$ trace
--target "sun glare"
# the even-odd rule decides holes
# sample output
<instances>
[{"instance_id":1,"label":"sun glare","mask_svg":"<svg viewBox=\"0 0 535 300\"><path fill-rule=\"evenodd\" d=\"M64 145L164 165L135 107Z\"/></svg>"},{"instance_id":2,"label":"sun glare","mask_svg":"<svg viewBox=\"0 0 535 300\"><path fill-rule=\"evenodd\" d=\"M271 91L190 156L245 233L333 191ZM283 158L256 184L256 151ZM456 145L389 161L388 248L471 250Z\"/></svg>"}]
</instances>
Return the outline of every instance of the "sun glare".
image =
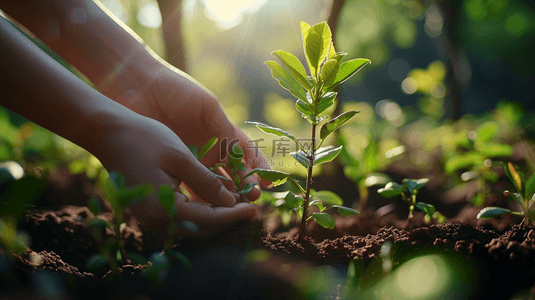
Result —
<instances>
[{"instance_id":1,"label":"sun glare","mask_svg":"<svg viewBox=\"0 0 535 300\"><path fill-rule=\"evenodd\" d=\"M207 16L216 21L221 28L227 30L239 24L242 20L244 14L249 13L253 13L260 9L268 0L234 0L230 1L214 0L200 0L205 4Z\"/></svg>"}]
</instances>

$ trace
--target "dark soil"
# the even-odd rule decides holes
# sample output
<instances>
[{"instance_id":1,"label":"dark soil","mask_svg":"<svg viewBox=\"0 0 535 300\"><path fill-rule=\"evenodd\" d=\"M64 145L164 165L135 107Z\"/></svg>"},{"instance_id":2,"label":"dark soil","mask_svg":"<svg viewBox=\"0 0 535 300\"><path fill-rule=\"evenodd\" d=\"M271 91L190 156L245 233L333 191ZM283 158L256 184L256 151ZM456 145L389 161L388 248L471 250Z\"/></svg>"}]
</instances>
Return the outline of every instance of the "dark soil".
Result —
<instances>
[{"instance_id":1,"label":"dark soil","mask_svg":"<svg viewBox=\"0 0 535 300\"><path fill-rule=\"evenodd\" d=\"M388 276L390 270L385 262L389 263L393 271L412 258L423 255L439 255L449 262L458 281L450 282L448 299L474 299L479 298L508 299L521 293L527 300L535 283L535 224L521 224L521 219L509 216L479 223L475 217L480 209L467 205L461 206L457 213L445 212L449 217L447 223L428 225L422 221L423 215L417 213L406 231L406 220L395 206L393 212L379 218L372 201L369 209L356 216L342 218L336 215L336 229L325 230L313 222L307 223L307 235L300 241L295 240L297 229L294 220L290 229L282 226L277 218L261 221L244 222L208 240L180 240L173 248L190 258L193 268L187 268L179 261L174 261L160 283L146 276L144 266L134 264L124 265L114 272L108 269L90 270L85 267L88 259L98 251L98 242L86 224L93 216L79 201L92 193L84 178L61 174L65 178L55 180L64 184L58 188L51 183L45 199L40 199L39 206L24 217L19 227L31 236L31 249L11 260L0 254L0 299L304 299L327 299L354 298L344 293L345 278L349 262L353 260L364 270L360 287L360 295L366 299L367 292L386 299L388 295L378 283ZM149 257L153 252L161 250L145 242L133 219L122 233L128 250ZM324 274L326 284L317 283L318 274ZM110 219L108 212L101 214L97 218ZM426 201L423 192L419 201Z\"/></svg>"}]
</instances>

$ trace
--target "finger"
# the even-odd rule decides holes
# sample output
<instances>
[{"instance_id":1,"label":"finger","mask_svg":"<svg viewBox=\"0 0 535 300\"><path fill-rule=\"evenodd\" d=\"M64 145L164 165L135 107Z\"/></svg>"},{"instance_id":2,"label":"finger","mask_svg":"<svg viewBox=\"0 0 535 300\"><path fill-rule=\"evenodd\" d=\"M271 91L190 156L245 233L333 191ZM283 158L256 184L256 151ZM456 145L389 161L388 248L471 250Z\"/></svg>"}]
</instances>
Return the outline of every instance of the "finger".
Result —
<instances>
[{"instance_id":1,"label":"finger","mask_svg":"<svg viewBox=\"0 0 535 300\"><path fill-rule=\"evenodd\" d=\"M254 205L247 203L239 203L232 207L213 207L197 202L187 202L177 205L177 222L188 221L194 223L198 228L198 230L191 231L183 227L179 228L176 234L183 237L199 237L197 238L208 237L226 229L240 221L255 219L258 215L256 208Z\"/></svg>"},{"instance_id":2,"label":"finger","mask_svg":"<svg viewBox=\"0 0 535 300\"><path fill-rule=\"evenodd\" d=\"M175 172L177 177L188 185L195 194L204 200L216 206L232 206L236 203L236 199L223 184L219 178L205 167L197 160L192 158L193 159L188 159L184 164L177 163ZM181 170L178 174L177 170Z\"/></svg>"}]
</instances>

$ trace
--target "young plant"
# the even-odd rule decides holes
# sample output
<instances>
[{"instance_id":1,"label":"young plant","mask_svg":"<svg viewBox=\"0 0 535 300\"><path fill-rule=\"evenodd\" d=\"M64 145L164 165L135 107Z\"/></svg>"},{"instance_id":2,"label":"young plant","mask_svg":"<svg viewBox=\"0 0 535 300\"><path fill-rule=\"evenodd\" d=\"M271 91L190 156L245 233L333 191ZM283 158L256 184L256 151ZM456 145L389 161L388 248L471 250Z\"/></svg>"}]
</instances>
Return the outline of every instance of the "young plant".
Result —
<instances>
[{"instance_id":1,"label":"young plant","mask_svg":"<svg viewBox=\"0 0 535 300\"><path fill-rule=\"evenodd\" d=\"M429 178L424 178L422 179L403 179L402 184L399 184L395 182L390 182L386 184L384 188L379 189L377 193L386 198L392 198L397 196L401 196L402 200L409 205L409 213L406 228L408 228L413 217L414 208L417 208L425 213L425 220L427 224L434 220L441 224L445 221L445 217L441 213L437 211L433 205L421 202L416 202L416 197L420 189L427 184ZM409 196L406 195L408 191Z\"/></svg>"},{"instance_id":2,"label":"young plant","mask_svg":"<svg viewBox=\"0 0 535 300\"><path fill-rule=\"evenodd\" d=\"M250 183L242 187L242 182L246 177L241 178L237 173L241 170L246 170L245 165L242 161L244 154L242 149L237 145L233 145L232 152L229 156L229 161L227 166L231 173L232 181L237 187L237 192L242 195L249 193L255 185ZM204 144L200 150L198 151L196 146L192 145L188 147L194 156L199 160L203 158L206 153L216 145L218 141L218 137L212 137L208 142ZM208 168L213 172L220 167L224 167L226 163L220 163L212 167ZM218 178L225 180L230 181L228 178L215 174ZM249 174L250 177L252 174Z\"/></svg>"},{"instance_id":3,"label":"young plant","mask_svg":"<svg viewBox=\"0 0 535 300\"><path fill-rule=\"evenodd\" d=\"M489 219L505 213L509 213L522 216L524 217L523 222L530 222L535 220L535 173L526 181L523 172L518 170L509 162L504 168L505 173L515 187L517 191L515 194L507 190L503 191L505 196L510 196L522 207L520 212L498 207L487 207L482 209L477 216L477 219Z\"/></svg>"},{"instance_id":4,"label":"young plant","mask_svg":"<svg viewBox=\"0 0 535 300\"><path fill-rule=\"evenodd\" d=\"M107 227L112 229L114 233L113 237L108 239L101 247L101 254L97 254L90 258L88 265L89 268L97 268L109 262L112 269L117 269L119 262L124 265L126 262L127 254L124 248L124 243L121 237L121 232L126 225L124 222L124 214L128 206L144 198L153 192L153 188L151 184L146 184L130 188L125 188L124 183L124 178L121 174L112 172L108 180L104 186L104 191L105 195L113 209L113 217L111 223L94 218L89 225L96 228L97 240L102 239L98 233L100 229ZM93 198L88 202L88 207L95 216L101 212L100 203L97 198ZM138 257L134 254L128 255Z\"/></svg>"},{"instance_id":5,"label":"young plant","mask_svg":"<svg viewBox=\"0 0 535 300\"><path fill-rule=\"evenodd\" d=\"M0 199L7 199L7 202L0 202L0 210L1 214L0 223L0 253L4 253L7 257L11 258L15 255L22 253L29 248L30 237L24 232L17 229L19 220L28 210L29 205L33 204L46 188L47 180L43 180L32 177L24 177L20 179L7 182L0 195Z\"/></svg>"},{"instance_id":6,"label":"young plant","mask_svg":"<svg viewBox=\"0 0 535 300\"><path fill-rule=\"evenodd\" d=\"M455 151L452 151L445 163L444 167L446 174L450 175L460 170L465 170L460 175L460 179L465 182L472 181L476 183L477 187L477 191L470 201L474 206L483 206L490 191L489 184L497 182L499 178L498 174L492 170L493 164L492 159L511 156L513 152L512 146L495 141L499 131L499 126L497 122L490 121L479 125L476 129L465 134L460 134L453 138L449 135L448 139L455 141Z\"/></svg>"},{"instance_id":7,"label":"young plant","mask_svg":"<svg viewBox=\"0 0 535 300\"><path fill-rule=\"evenodd\" d=\"M173 249L174 239L175 233L177 229L178 224L175 220L176 213L175 198L174 190L170 186L164 185L159 188L158 193L158 198L160 203L165 209L168 215L169 221L168 234L168 238L165 244L163 249L166 256L172 261L176 259L180 260L186 267L191 267L191 263L189 259L183 254L174 250ZM191 222L187 221L182 221L180 225L192 231L198 230L197 226Z\"/></svg>"},{"instance_id":8,"label":"young plant","mask_svg":"<svg viewBox=\"0 0 535 300\"><path fill-rule=\"evenodd\" d=\"M150 257L149 261L150 261L149 267L143 272L143 276L149 278L156 286L160 286L167 275L168 271L171 266L171 261L180 260L186 267L191 268L191 261L183 254L173 249L175 233L179 224L175 221L176 211L174 190L170 186L162 185L158 191L158 198L160 203L166 211L169 219L168 236L167 240L164 245L163 252L161 253L153 253ZM179 225L193 231L199 230L196 225L188 221L182 221Z\"/></svg>"},{"instance_id":9,"label":"young plant","mask_svg":"<svg viewBox=\"0 0 535 300\"><path fill-rule=\"evenodd\" d=\"M312 175L314 166L331 161L340 153L342 147L321 147L330 134L348 122L358 111L346 111L330 121L324 122L328 117L325 113L328 108L334 105L334 100L338 93L333 90L361 69L371 61L367 59L355 59L341 62L347 53L341 52L336 52L331 37L331 30L325 21L312 26L302 21L300 23L305 54L308 65L309 74L297 57L287 52L280 50L272 52L279 59L283 66L274 61L266 61L266 65L271 69L273 77L278 80L279 84L297 98L296 108L311 125L310 145L305 146L300 143L296 137L279 128L256 122L246 122L255 126L264 132L275 136L288 138L296 144L298 151L290 153L307 171L307 180L305 189L294 180L304 196L286 196L296 198L291 200L297 203L303 202L297 206L303 209L300 230L296 238L300 238L309 219L308 209L311 205L311 193ZM282 172L264 170L256 174L265 179L263 175L285 180L291 178L289 174ZM313 213L312 217L317 220L323 220L327 214L321 211L317 213ZM344 208L342 211L358 214L355 210ZM319 141L316 140L318 126L323 122L319 131ZM320 221L320 225L332 223Z\"/></svg>"}]
</instances>

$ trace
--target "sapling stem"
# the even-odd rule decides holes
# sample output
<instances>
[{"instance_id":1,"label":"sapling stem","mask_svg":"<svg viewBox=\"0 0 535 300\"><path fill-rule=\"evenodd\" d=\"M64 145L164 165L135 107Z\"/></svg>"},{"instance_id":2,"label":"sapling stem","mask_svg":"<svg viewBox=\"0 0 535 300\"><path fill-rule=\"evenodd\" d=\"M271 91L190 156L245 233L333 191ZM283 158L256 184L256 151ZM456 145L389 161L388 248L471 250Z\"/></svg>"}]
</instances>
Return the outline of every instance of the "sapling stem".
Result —
<instances>
[{"instance_id":1,"label":"sapling stem","mask_svg":"<svg viewBox=\"0 0 535 300\"><path fill-rule=\"evenodd\" d=\"M310 154L308 155L309 163L307 178L306 190L304 202L303 213L299 232L296 239L300 240L301 236L305 229L306 221L307 223L308 206L310 197L310 193L312 181L312 175L314 163L315 146L315 142L316 124L312 124L312 138L310 150Z\"/></svg>"}]
</instances>

